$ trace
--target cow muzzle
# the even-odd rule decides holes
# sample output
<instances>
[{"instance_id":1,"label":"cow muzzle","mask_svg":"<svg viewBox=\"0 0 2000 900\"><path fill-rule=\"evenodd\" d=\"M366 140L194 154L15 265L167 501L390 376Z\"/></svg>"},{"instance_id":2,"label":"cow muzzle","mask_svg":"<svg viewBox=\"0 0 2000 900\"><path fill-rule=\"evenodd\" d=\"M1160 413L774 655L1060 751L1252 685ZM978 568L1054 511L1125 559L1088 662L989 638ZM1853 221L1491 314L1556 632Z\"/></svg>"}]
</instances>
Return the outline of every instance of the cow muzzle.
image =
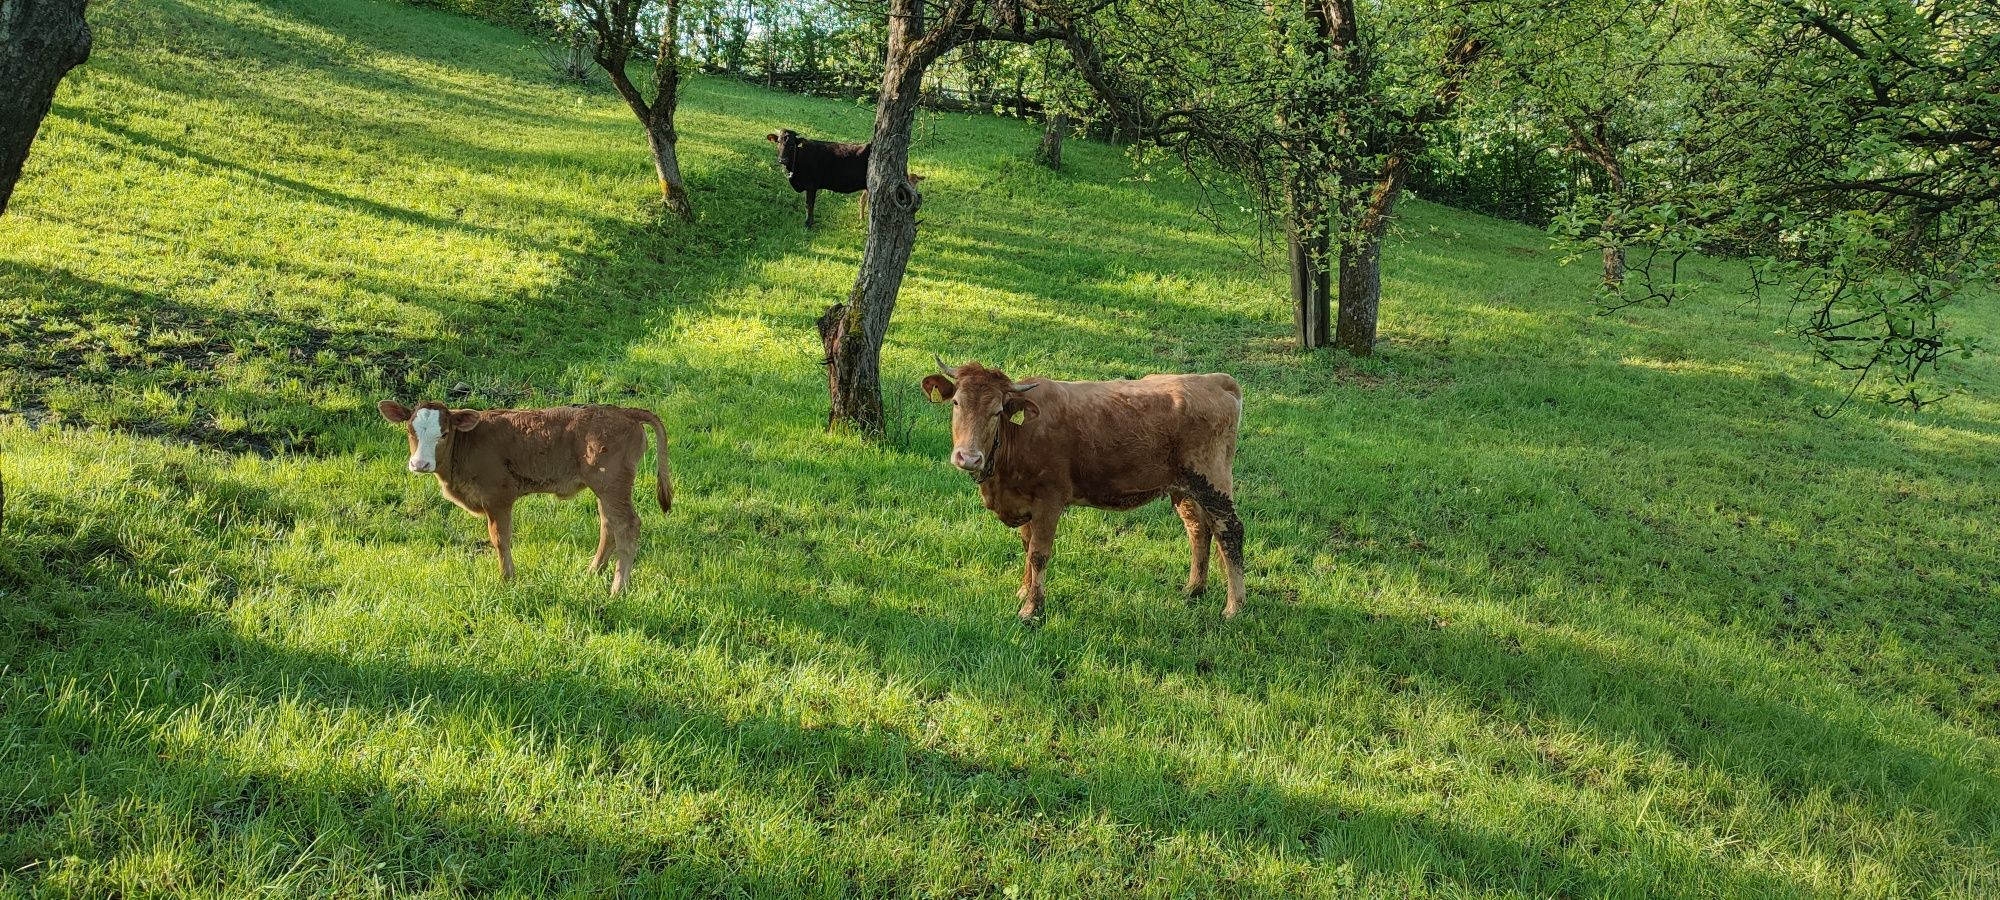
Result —
<instances>
[{"instance_id":1,"label":"cow muzzle","mask_svg":"<svg viewBox=\"0 0 2000 900\"><path fill-rule=\"evenodd\" d=\"M983 471L986 456L977 450L955 449L951 455L951 461L954 466L967 472L976 474Z\"/></svg>"},{"instance_id":2,"label":"cow muzzle","mask_svg":"<svg viewBox=\"0 0 2000 900\"><path fill-rule=\"evenodd\" d=\"M411 473L422 474L434 473L436 469L435 463L413 459L408 462L407 468Z\"/></svg>"}]
</instances>

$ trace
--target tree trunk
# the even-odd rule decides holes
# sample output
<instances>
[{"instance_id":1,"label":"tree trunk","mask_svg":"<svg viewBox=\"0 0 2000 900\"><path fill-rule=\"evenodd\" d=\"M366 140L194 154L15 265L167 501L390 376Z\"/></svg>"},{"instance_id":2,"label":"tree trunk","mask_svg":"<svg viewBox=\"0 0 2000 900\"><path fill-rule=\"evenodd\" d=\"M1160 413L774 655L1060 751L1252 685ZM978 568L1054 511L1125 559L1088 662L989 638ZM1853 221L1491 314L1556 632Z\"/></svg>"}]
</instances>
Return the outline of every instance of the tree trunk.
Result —
<instances>
[{"instance_id":1,"label":"tree trunk","mask_svg":"<svg viewBox=\"0 0 2000 900\"><path fill-rule=\"evenodd\" d=\"M4 213L40 125L49 110L58 84L68 71L88 58L93 40L84 16L85 0L0 0L0 85L7 86L0 90L0 213Z\"/></svg>"},{"instance_id":2,"label":"tree trunk","mask_svg":"<svg viewBox=\"0 0 2000 900\"><path fill-rule=\"evenodd\" d=\"M1608 243L1602 249L1603 266L1602 281L1606 287L1615 288L1622 286L1626 272L1626 259L1625 248L1620 244ZM1610 188L1615 196L1623 197L1625 188L1622 166L1615 153L1607 152L1602 162L1607 172ZM1615 233L1616 212L1606 216L1603 227L1607 239Z\"/></svg>"},{"instance_id":3,"label":"tree trunk","mask_svg":"<svg viewBox=\"0 0 2000 900\"><path fill-rule=\"evenodd\" d=\"M1626 258L1625 249L1621 246L1607 246L1602 249L1603 267L1602 281L1605 286L1614 288L1623 284L1626 270Z\"/></svg>"},{"instance_id":4,"label":"tree trunk","mask_svg":"<svg viewBox=\"0 0 2000 900\"><path fill-rule=\"evenodd\" d=\"M1339 262L1339 305L1335 340L1339 346L1355 356L1371 356L1376 339L1380 297L1380 275L1379 266L1381 239L1378 235L1366 234L1342 245Z\"/></svg>"},{"instance_id":5,"label":"tree trunk","mask_svg":"<svg viewBox=\"0 0 2000 900\"><path fill-rule=\"evenodd\" d=\"M1410 160L1425 148L1424 125L1440 121L1454 109L1462 93L1465 74L1488 50L1489 45L1458 27L1449 36L1449 49L1441 67L1445 79L1433 100L1404 123L1408 130L1402 139L1389 143L1379 169L1373 173L1364 199L1348 192L1340 207L1339 302L1334 343L1355 356L1372 356L1377 335L1381 293L1380 258L1384 238L1410 169ZM1328 6L1340 16L1332 31L1339 46L1351 49L1360 46L1353 2L1341 1ZM1357 83L1365 83L1364 54L1349 52L1346 58ZM1357 174L1350 171L1344 177L1351 179Z\"/></svg>"},{"instance_id":6,"label":"tree trunk","mask_svg":"<svg viewBox=\"0 0 2000 900\"><path fill-rule=\"evenodd\" d=\"M628 76L627 65L634 54L637 37L635 18L624 18L596 3L582 5L596 39L593 57L644 129L665 205L683 220L692 220L692 208L676 155L677 134L674 123L677 108L681 57L679 44L680 0L669 0L665 6L658 45L653 50L653 97L650 103ZM627 7L624 11L636 15L636 9Z\"/></svg>"},{"instance_id":7,"label":"tree trunk","mask_svg":"<svg viewBox=\"0 0 2000 900\"><path fill-rule=\"evenodd\" d=\"M676 149L677 135L671 126L656 122L647 127L648 142L665 203L673 213L683 220L691 220L693 216L691 202L678 163Z\"/></svg>"},{"instance_id":8,"label":"tree trunk","mask_svg":"<svg viewBox=\"0 0 2000 900\"><path fill-rule=\"evenodd\" d=\"M868 434L880 434L885 426L879 374L880 351L914 245L921 194L908 182L907 165L910 138L918 108L926 59L919 57L914 46L923 33L922 8L918 0L897 0L892 5L887 56L870 151L868 175L869 227L860 269L844 310L829 310L830 326L821 328L829 347L827 361L830 398L829 427L845 424Z\"/></svg>"},{"instance_id":9,"label":"tree trunk","mask_svg":"<svg viewBox=\"0 0 2000 900\"><path fill-rule=\"evenodd\" d=\"M1330 242L1323 219L1311 204L1301 205L1295 200L1288 215L1288 243L1296 343L1301 350L1309 350L1327 346L1331 341L1331 273L1328 268Z\"/></svg>"},{"instance_id":10,"label":"tree trunk","mask_svg":"<svg viewBox=\"0 0 2000 900\"><path fill-rule=\"evenodd\" d=\"M1072 125L1072 118L1065 113L1057 113L1048 117L1037 155L1037 162L1052 170L1060 171L1063 142Z\"/></svg>"},{"instance_id":11,"label":"tree trunk","mask_svg":"<svg viewBox=\"0 0 2000 900\"><path fill-rule=\"evenodd\" d=\"M1339 306L1334 343L1356 356L1371 356L1376 341L1380 299L1380 255L1384 238L1409 170L1407 155L1393 154L1386 159L1365 203L1356 210L1357 217L1343 217L1343 221L1356 223L1341 241L1339 265Z\"/></svg>"},{"instance_id":12,"label":"tree trunk","mask_svg":"<svg viewBox=\"0 0 2000 900\"><path fill-rule=\"evenodd\" d=\"M684 221L693 220L692 205L679 167L676 149L677 133L675 127L681 72L680 34L681 0L667 0L664 6L659 42L654 53L654 97L650 111L642 115L648 134L649 148L653 157L664 201L669 210Z\"/></svg>"},{"instance_id":13,"label":"tree trunk","mask_svg":"<svg viewBox=\"0 0 2000 900\"><path fill-rule=\"evenodd\" d=\"M1613 197L1622 198L1626 192L1621 150L1625 143L1615 137L1608 121L1609 113L1607 108L1586 120L1570 120L1569 125L1572 137L1571 147L1605 172L1607 193ZM1616 212L1606 215L1601 227L1607 242L1602 249L1603 270L1601 279L1604 286L1614 288L1621 286L1625 278L1626 264L1624 247L1609 242L1617 223Z\"/></svg>"}]
</instances>

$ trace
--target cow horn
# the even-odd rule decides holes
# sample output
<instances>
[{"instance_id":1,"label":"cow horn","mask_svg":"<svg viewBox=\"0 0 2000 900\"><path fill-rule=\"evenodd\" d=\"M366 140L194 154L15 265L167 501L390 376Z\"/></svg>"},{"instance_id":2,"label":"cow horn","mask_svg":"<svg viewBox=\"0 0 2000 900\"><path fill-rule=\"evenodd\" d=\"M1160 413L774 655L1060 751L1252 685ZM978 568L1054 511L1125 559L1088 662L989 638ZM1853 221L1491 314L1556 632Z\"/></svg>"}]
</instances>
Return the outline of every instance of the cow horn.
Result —
<instances>
[{"instance_id":1,"label":"cow horn","mask_svg":"<svg viewBox=\"0 0 2000 900\"><path fill-rule=\"evenodd\" d=\"M940 372L947 377L955 377L954 371L945 364L940 355L934 352L934 360Z\"/></svg>"},{"instance_id":2,"label":"cow horn","mask_svg":"<svg viewBox=\"0 0 2000 900\"><path fill-rule=\"evenodd\" d=\"M1010 385L1010 391L1014 393L1025 393L1039 386L1040 383L1032 384L1016 384Z\"/></svg>"}]
</instances>

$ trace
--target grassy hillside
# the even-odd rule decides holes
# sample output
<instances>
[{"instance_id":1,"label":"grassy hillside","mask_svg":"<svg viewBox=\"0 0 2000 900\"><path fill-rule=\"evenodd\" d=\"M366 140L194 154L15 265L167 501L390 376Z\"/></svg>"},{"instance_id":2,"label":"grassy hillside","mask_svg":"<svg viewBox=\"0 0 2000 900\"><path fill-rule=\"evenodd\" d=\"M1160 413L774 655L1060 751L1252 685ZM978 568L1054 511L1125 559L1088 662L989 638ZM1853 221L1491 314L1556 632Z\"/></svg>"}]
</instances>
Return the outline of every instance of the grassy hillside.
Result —
<instances>
[{"instance_id":1,"label":"grassy hillside","mask_svg":"<svg viewBox=\"0 0 2000 900\"><path fill-rule=\"evenodd\" d=\"M1820 420L1844 386L1775 331L1781 310L1740 307L1726 268L1699 271L1716 296L1686 307L1597 317L1579 298L1590 272L1557 268L1538 232L1413 202L1387 259L1383 352L1365 363L1289 351L1281 272L1241 221L1219 231L1171 172L1136 173L1112 147L1076 144L1059 176L1028 165L1032 129L983 117L927 116L914 155L926 187L922 237L884 357L897 433L886 447L827 433L814 315L848 289L862 241L849 199L831 199L810 234L761 137L775 127L858 138L870 110L697 79L684 99L685 162L701 221L661 222L638 130L610 93L558 85L519 38L460 18L364 0L100 0L97 54L66 83L0 234L0 450L10 501L0 548L0 893L69 896L775 894L938 896L1995 896L2000 874L2000 364L1962 363L1970 393L1921 416L1865 407ZM1250 612L1224 625L1220 597L1180 601L1186 542L1170 510L1071 513L1058 540L1044 628L1013 623L1020 545L946 463L947 420L916 391L933 353L1062 378L1226 369L1247 391L1238 481L1249 536ZM478 525L402 469L404 439L372 411L378 398L438 398L458 385L464 405L642 403L669 421L679 498L670 518L650 513L634 591L613 601L584 569L596 535L589 499L521 505L515 583L501 584ZM2000 317L1967 313L1960 326L1993 336Z\"/></svg>"}]
</instances>

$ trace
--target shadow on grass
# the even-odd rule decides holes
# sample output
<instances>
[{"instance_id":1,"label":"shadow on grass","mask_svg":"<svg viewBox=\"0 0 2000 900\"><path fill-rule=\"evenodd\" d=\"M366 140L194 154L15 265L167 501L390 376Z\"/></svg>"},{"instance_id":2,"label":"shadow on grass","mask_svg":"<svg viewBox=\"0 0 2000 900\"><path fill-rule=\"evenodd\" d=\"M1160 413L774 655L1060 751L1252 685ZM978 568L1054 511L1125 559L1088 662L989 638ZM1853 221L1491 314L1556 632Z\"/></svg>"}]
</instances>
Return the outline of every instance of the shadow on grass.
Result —
<instances>
[{"instance_id":1,"label":"shadow on grass","mask_svg":"<svg viewBox=\"0 0 2000 900\"><path fill-rule=\"evenodd\" d=\"M120 124L92 110L55 104L50 113L106 135L96 141L106 152L136 155L158 164L165 171L199 167L286 192L300 202L355 211L379 219L424 228L486 236L502 236L498 230L436 216L281 176L267 170L218 157ZM284 107L295 122L308 113L294 106ZM278 104L277 99L263 95L258 102L268 105ZM349 128L355 127L355 119L344 119L336 124ZM336 121L317 123L320 128L334 128Z\"/></svg>"},{"instance_id":2,"label":"shadow on grass","mask_svg":"<svg viewBox=\"0 0 2000 900\"><path fill-rule=\"evenodd\" d=\"M1941 545L1981 547L1976 511L1911 497L1901 482L1958 477L1964 453L1918 441L1885 441L1879 421L1859 415L1823 421L1807 405L1837 395L1831 388L1796 383L1785 397L1758 401L1759 383L1753 376L1708 372L1671 372L1600 361L1455 388L1454 407L1474 411L1446 428L1430 418L1426 400L1385 394L1368 399L1370 428L1327 438L1324 426L1283 408L1265 413L1266 432L1245 441L1245 452L1305 461L1307 471L1340 471L1351 506L1300 504L1286 497L1262 505L1277 532L1251 525L1250 538L1283 548L1328 547L1357 516L1380 524L1380 544L1423 547L1417 554L1383 546L1342 548L1346 561L1410 568L1425 555L1484 559L1486 584L1457 584L1468 592L1501 584L1523 597L1550 580L1579 592L1629 596L1676 616L1694 616L1718 628L1753 626L1773 640L1872 646L1890 632L1925 648L1926 661L1987 673L2000 666L2000 644L1991 640L1992 580L1975 565L1925 566L1922 559ZM1898 508L1922 525L1922 537L1882 530L1875 511ZM1870 590L1924 590L1923 603L1877 603ZM1881 583L1857 588L1851 574L1889 560L1901 563L1867 574ZM1259 476L1241 475L1253 509L1258 506ZM1857 551L1879 554L1879 560L1856 559ZM1936 698L1945 707L1963 698Z\"/></svg>"},{"instance_id":3,"label":"shadow on grass","mask_svg":"<svg viewBox=\"0 0 2000 900\"><path fill-rule=\"evenodd\" d=\"M305 407L290 407L261 391L237 389L236 373L252 367L366 392L394 392L398 386L436 380L435 345L384 329L371 330L348 323L328 327L265 310L251 311L185 304L159 295L119 287L70 273L0 261L0 294L30 301L0 324L0 413L12 413L32 425L108 425L143 435L262 455L323 450L314 430L324 412ZM225 427L221 416L253 408L264 413L255 427Z\"/></svg>"},{"instance_id":4,"label":"shadow on grass","mask_svg":"<svg viewBox=\"0 0 2000 900\"><path fill-rule=\"evenodd\" d=\"M32 299L23 311L0 319L0 362L14 371L0 378L0 404L34 423L95 424L237 452L331 454L354 449L326 403L362 410L384 396L447 398L446 388L466 382L473 392L450 395L451 402L490 407L536 398L542 404L618 398L579 397L565 377L595 362L619 359L654 333L665 315L707 309L715 293L766 261L782 257L809 237L797 228L774 227L785 211L766 203L745 222L726 222L727 234L692 234L693 227L668 220L590 219L584 248L549 250L560 258L558 278L530 294L483 302L395 283L370 270L370 260L304 261L285 272L421 308L442 319L438 337L411 337L405 327L360 324L337 307L318 309L268 296L255 308L192 304L173 297L108 284L74 273L0 261L0 294ZM466 230L511 243L534 236L495 232L308 185L196 152L116 126L107 127L122 140L278 188L309 206L332 206L425 229ZM263 272L271 262L212 247L201 252L235 271ZM707 179L761 186L759 169L705 173ZM132 233L130 237L166 248L163 236Z\"/></svg>"},{"instance_id":5,"label":"shadow on grass","mask_svg":"<svg viewBox=\"0 0 2000 900\"><path fill-rule=\"evenodd\" d=\"M270 758L245 760L163 724L193 709L301 707L304 715L388 717L420 709L545 737L537 757L558 760L580 784L671 785L674 800L745 788L810 831L836 836L851 824L823 805L845 790L898 799L898 832L910 838L969 809L1013 824L1050 819L1058 829L1107 817L1138 830L1126 850L1131 871L1101 873L1106 885L1128 886L1175 853L1160 843L1178 835L1353 867L1365 875L1549 894L1700 895L1718 888L1739 895L1785 896L1795 885L1694 857L1676 863L1701 875L1701 885L1662 885L1492 832L1407 812L1299 795L1238 777L1195 784L1119 762L1051 758L1026 764L939 751L892 730L805 725L784 717L681 707L576 672L515 671L506 659L419 664L293 648L247 636L226 622L232 598L216 594L210 612L160 600L152 590L195 564L231 578L232 559L183 560L150 539L141 550L62 511L28 508L19 547L0 548L0 569L48 568L29 581L43 585L0 610L17 640L0 659L15 674L4 715L15 755L48 761L40 775L9 766L0 785L0 864L33 886L70 856L100 866L134 846L65 828L73 785L89 784L88 803L144 803L124 823L136 835L197 819L207 826L181 834L200 859L233 857L253 840L279 860L312 855L375 868L391 890L587 889L636 884L698 886L702 892L836 891L851 882L873 892L906 893L918 887L923 862L902 853L813 854L810 840L786 859L748 868L723 862L751 857L754 834L773 825L710 809L704 826L671 837L632 837L571 819L504 807L495 796L465 785L402 778L366 758L307 770ZM765 609L823 629L829 615L847 623L837 634L888 647L949 623L873 609L866 618L806 603ZM134 488L162 493L217 492L242 516L282 525L302 512L216 475L195 486L171 467L134 477ZM964 890L997 890L1005 874L955 859ZM887 651L885 669L935 679L937 661ZM1030 653L1072 656L1090 651L1044 635ZM1060 706L1065 699L1049 684L1017 685L1031 699ZM74 702L79 691L105 701L118 715L95 715ZM952 646L974 653L1012 652L1002 647L958 640ZM610 768L576 758L585 745L600 751ZM1318 622L1331 633L1358 624L1352 616ZM1036 839L1005 830L989 837L1006 845ZM664 649L692 649L687 638L658 637ZM1470 644L1437 649L1442 654L1486 652ZM304 883L342 873L307 871Z\"/></svg>"}]
</instances>

